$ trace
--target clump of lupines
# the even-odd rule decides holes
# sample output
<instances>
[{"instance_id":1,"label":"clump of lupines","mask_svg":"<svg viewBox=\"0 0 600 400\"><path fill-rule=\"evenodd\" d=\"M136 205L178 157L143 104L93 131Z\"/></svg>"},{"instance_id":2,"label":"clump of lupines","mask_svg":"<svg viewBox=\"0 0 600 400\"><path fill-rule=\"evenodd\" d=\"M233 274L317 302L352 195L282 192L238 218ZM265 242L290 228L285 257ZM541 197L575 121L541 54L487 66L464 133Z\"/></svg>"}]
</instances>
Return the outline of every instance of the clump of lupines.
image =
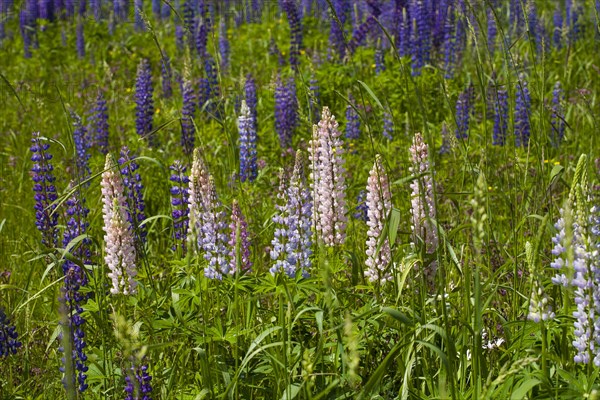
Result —
<instances>
[{"instance_id":1,"label":"clump of lupines","mask_svg":"<svg viewBox=\"0 0 600 400\"><path fill-rule=\"evenodd\" d=\"M86 286L88 281L84 269L78 264L70 260L65 260L63 267L64 279L60 298L62 311L65 317L62 323L63 327L63 333L61 333L61 341L69 340L60 348L63 353L66 348L71 350L71 358L67 361L66 356L62 358L63 364L62 372L73 374L65 377L63 383L67 389L76 387L80 393L87 389L86 381L88 368L85 364L87 357L84 351L86 344L84 340L85 336L83 329L85 321L82 315L83 310L82 305L87 298L79 289ZM72 241L81 235L85 234L89 226L87 219L89 209L83 205L85 201L79 189L76 189L71 197L66 201L68 222L63 237L63 245L66 249ZM89 263L91 255L90 249L91 239L85 237L74 249L70 249L70 253L74 256L83 264ZM67 329L67 336L63 334Z\"/></svg>"},{"instance_id":2,"label":"clump of lupines","mask_svg":"<svg viewBox=\"0 0 600 400\"><path fill-rule=\"evenodd\" d=\"M58 240L58 236L57 223L58 215L55 211L57 205L53 203L58 199L55 184L55 178L53 172L53 167L51 163L52 155L46 151L50 148L49 144L41 141L39 132L34 132L30 149L32 153L31 160L33 161L32 174L35 205L34 208L36 212L36 225L38 229L42 234L42 244L48 247L56 247Z\"/></svg>"},{"instance_id":3,"label":"clump of lupines","mask_svg":"<svg viewBox=\"0 0 600 400\"><path fill-rule=\"evenodd\" d=\"M230 232L229 249L230 247L230 270L232 274L239 272L251 272L252 263L250 260L250 244L248 236L248 225L244 216L239 206L238 202L234 200L232 207L231 217L231 221L229 226Z\"/></svg>"},{"instance_id":4,"label":"clump of lupines","mask_svg":"<svg viewBox=\"0 0 600 400\"><path fill-rule=\"evenodd\" d=\"M293 132L297 125L298 121L297 111L298 105L295 93L295 84L293 78L290 78L287 84L284 84L280 76L278 75L276 83L275 94L275 127L279 137L281 148L285 150L291 147Z\"/></svg>"},{"instance_id":5,"label":"clump of lupines","mask_svg":"<svg viewBox=\"0 0 600 400\"><path fill-rule=\"evenodd\" d=\"M271 275L281 271L293 278L299 270L304 277L308 277L308 271L311 267L312 243L311 237L312 217L312 201L310 191L307 185L304 169L304 155L299 149L296 153L295 166L288 185L286 185L287 178L281 169L280 174L280 187L278 197L280 203L276 205L277 213L272 219L276 226L270 256L274 263L270 269Z\"/></svg>"},{"instance_id":6,"label":"clump of lupines","mask_svg":"<svg viewBox=\"0 0 600 400\"><path fill-rule=\"evenodd\" d=\"M347 237L345 232L347 219L346 214L346 193L344 147L335 117L331 114L328 107L323 107L321 121L313 127L313 136L309 144L311 173L311 188L313 195L314 206L315 232L318 240L327 246L342 245Z\"/></svg>"},{"instance_id":7,"label":"clump of lupines","mask_svg":"<svg viewBox=\"0 0 600 400\"><path fill-rule=\"evenodd\" d=\"M153 117L154 111L152 78L150 64L147 59L142 59L138 66L135 91L136 113L136 131L138 135L148 140L149 144L153 146L156 145L156 140L151 134L153 126Z\"/></svg>"},{"instance_id":8,"label":"clump of lupines","mask_svg":"<svg viewBox=\"0 0 600 400\"><path fill-rule=\"evenodd\" d=\"M176 161L169 167L173 172L170 177L170 181L174 183L170 191L171 195L172 215L174 227L174 237L175 241L174 250L181 248L185 253L186 245L186 240L189 220L188 217L189 213L188 200L189 177L185 173L187 168L180 161Z\"/></svg>"},{"instance_id":9,"label":"clump of lupines","mask_svg":"<svg viewBox=\"0 0 600 400\"><path fill-rule=\"evenodd\" d=\"M388 110L384 112L383 125L383 129L382 133L383 137L384 137L389 140L393 140L394 126L393 119L391 114Z\"/></svg>"},{"instance_id":10,"label":"clump of lupines","mask_svg":"<svg viewBox=\"0 0 600 400\"><path fill-rule=\"evenodd\" d=\"M456 121L457 127L455 133L456 139L464 139L468 137L469 121L472 107L471 100L471 92L469 87L459 94L459 96L456 105Z\"/></svg>"},{"instance_id":11,"label":"clump of lupines","mask_svg":"<svg viewBox=\"0 0 600 400\"><path fill-rule=\"evenodd\" d=\"M598 279L600 268L598 260L598 234L599 230L597 208L589 208L589 190L587 176L587 157L582 155L577 165L569 196L565 205L560 211L560 217L555 226L558 232L552 239L554 246L552 254L556 257L550 266L558 271L552 279L553 284L574 288L576 309L573 313L575 332L575 338L573 342L576 352L573 360L577 363L589 364L592 359L595 366L600 366L600 347L596 345L600 340L600 283Z\"/></svg>"},{"instance_id":12,"label":"clump of lupines","mask_svg":"<svg viewBox=\"0 0 600 400\"><path fill-rule=\"evenodd\" d=\"M302 44L302 27L300 17L294 0L281 0L281 5L287 16L290 27L290 64L294 70L298 70L299 60L299 55Z\"/></svg>"},{"instance_id":13,"label":"clump of lupines","mask_svg":"<svg viewBox=\"0 0 600 400\"><path fill-rule=\"evenodd\" d=\"M529 145L530 131L530 118L531 100L529 91L526 80L521 76L517 84L515 109L514 122L515 142L516 147L526 147Z\"/></svg>"},{"instance_id":14,"label":"clump of lupines","mask_svg":"<svg viewBox=\"0 0 600 400\"><path fill-rule=\"evenodd\" d=\"M105 248L105 260L110 271L108 275L112 282L111 294L117 294L121 293L125 295L135 294L137 283L134 279L136 275L136 252L133 229L128 219L127 208L127 200L125 196L125 188L116 162L111 154L107 154L105 168L101 181L102 192Z\"/></svg>"},{"instance_id":15,"label":"clump of lupines","mask_svg":"<svg viewBox=\"0 0 600 400\"><path fill-rule=\"evenodd\" d=\"M257 135L252 123L252 117L250 109L244 99L241 106L241 114L238 118L238 126L240 145L240 178L242 182L247 180L251 182L255 180L257 176L257 152L256 148L257 142Z\"/></svg>"},{"instance_id":16,"label":"clump of lupines","mask_svg":"<svg viewBox=\"0 0 600 400\"><path fill-rule=\"evenodd\" d=\"M413 234L413 244L415 245L421 240L425 245L425 252L432 255L436 250L438 246L438 235L437 228L434 222L436 215L436 211L434 199L433 184L428 157L428 146L424 141L421 133L416 133L410 148L411 161L412 165L409 170L416 178L410 183L411 191L411 218ZM426 273L430 279L435 273L436 263L432 263Z\"/></svg>"},{"instance_id":17,"label":"clump of lupines","mask_svg":"<svg viewBox=\"0 0 600 400\"><path fill-rule=\"evenodd\" d=\"M181 144L184 154L189 156L193 153L195 141L195 129L193 121L196 105L196 100L193 86L190 80L184 77L182 84L182 90L183 104L181 122Z\"/></svg>"},{"instance_id":18,"label":"clump of lupines","mask_svg":"<svg viewBox=\"0 0 600 400\"><path fill-rule=\"evenodd\" d=\"M132 366L130 369L130 373L124 378L126 383L125 390L126 395L125 400L153 400L150 396L152 391L151 382L152 378L148 373L148 366L145 364L136 367Z\"/></svg>"},{"instance_id":19,"label":"clump of lupines","mask_svg":"<svg viewBox=\"0 0 600 400\"><path fill-rule=\"evenodd\" d=\"M391 195L387 175L383 166L380 154L376 156L375 163L370 172L366 189L367 191L367 218L368 232L367 230L366 252L367 258L365 262L367 269L364 273L366 278L371 282L378 282L382 284L391 280L391 273L385 272L391 261L391 250L389 240L383 229L387 219L388 214L391 210Z\"/></svg>"},{"instance_id":20,"label":"clump of lupines","mask_svg":"<svg viewBox=\"0 0 600 400\"><path fill-rule=\"evenodd\" d=\"M128 209L128 220L135 232L135 237L138 244L143 245L146 241L147 232L145 226L141 224L145 219L145 205L142 192L144 187L142 183L141 176L137 171L140 167L135 160L131 158L130 151L127 146L123 146L120 153L120 157L118 161L121 170L120 170L126 190Z\"/></svg>"},{"instance_id":21,"label":"clump of lupines","mask_svg":"<svg viewBox=\"0 0 600 400\"><path fill-rule=\"evenodd\" d=\"M564 119L563 103L564 97L560 82L556 82L553 92L551 115L551 125L552 129L551 138L551 142L554 147L558 147L564 138L565 128L566 125Z\"/></svg>"},{"instance_id":22,"label":"clump of lupines","mask_svg":"<svg viewBox=\"0 0 600 400\"><path fill-rule=\"evenodd\" d=\"M109 127L108 122L108 112L107 103L105 99L103 91L99 91L96 99L94 108L90 111L90 123L88 129L88 134L91 136L94 143L101 153L105 155L108 153L108 148L109 140L108 131Z\"/></svg>"},{"instance_id":23,"label":"clump of lupines","mask_svg":"<svg viewBox=\"0 0 600 400\"><path fill-rule=\"evenodd\" d=\"M359 116L354 107L355 101L351 93L348 98L350 103L346 107L346 113L345 111L346 120L345 133L345 137L349 139L358 139L360 136L360 120Z\"/></svg>"},{"instance_id":24,"label":"clump of lupines","mask_svg":"<svg viewBox=\"0 0 600 400\"><path fill-rule=\"evenodd\" d=\"M13 325L3 309L0 307L0 357L5 357L16 354L17 350L23 345L18 339L18 334L14 325Z\"/></svg>"},{"instance_id":25,"label":"clump of lupines","mask_svg":"<svg viewBox=\"0 0 600 400\"><path fill-rule=\"evenodd\" d=\"M508 92L504 89L498 89L496 92L496 98L494 102L494 108L495 116L494 120L493 137L493 144L502 146L505 144L506 140L508 125Z\"/></svg>"},{"instance_id":26,"label":"clump of lupines","mask_svg":"<svg viewBox=\"0 0 600 400\"><path fill-rule=\"evenodd\" d=\"M76 157L75 162L76 170L76 174L79 182L82 182L89 178L91 172L88 163L90 156L88 151L89 147L87 130L83 125L80 117L75 113L71 111L71 117L73 121L73 139L75 147Z\"/></svg>"}]
</instances>

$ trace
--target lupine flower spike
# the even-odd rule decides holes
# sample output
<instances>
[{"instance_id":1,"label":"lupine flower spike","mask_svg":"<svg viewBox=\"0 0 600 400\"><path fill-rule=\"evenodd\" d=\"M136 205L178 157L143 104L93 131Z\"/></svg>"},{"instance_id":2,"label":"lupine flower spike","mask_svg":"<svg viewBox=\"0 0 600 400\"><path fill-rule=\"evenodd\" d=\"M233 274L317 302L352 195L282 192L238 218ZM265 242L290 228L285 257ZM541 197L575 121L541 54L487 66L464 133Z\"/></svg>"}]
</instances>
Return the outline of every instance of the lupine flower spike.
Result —
<instances>
[{"instance_id":1,"label":"lupine flower spike","mask_svg":"<svg viewBox=\"0 0 600 400\"><path fill-rule=\"evenodd\" d=\"M156 140L151 134L153 126L153 117L154 111L152 77L149 61L143 58L138 66L135 91L136 113L136 130L138 135L148 140L149 144L152 146L156 146Z\"/></svg>"},{"instance_id":2,"label":"lupine flower spike","mask_svg":"<svg viewBox=\"0 0 600 400\"><path fill-rule=\"evenodd\" d=\"M179 160L169 167L173 172L169 180L174 183L171 189L171 195L172 215L174 227L174 238L175 242L173 249L181 248L185 253L186 245L186 241L189 218L188 220L189 210L188 206L189 188L189 177L185 175L186 167Z\"/></svg>"},{"instance_id":3,"label":"lupine flower spike","mask_svg":"<svg viewBox=\"0 0 600 400\"><path fill-rule=\"evenodd\" d=\"M347 220L346 193L344 147L335 117L331 114L328 107L324 107L321 119L318 125L313 126L313 136L309 145L311 173L311 187L314 203L314 216L315 232L319 241L327 246L334 246L344 244L346 237L345 231Z\"/></svg>"},{"instance_id":4,"label":"lupine flower spike","mask_svg":"<svg viewBox=\"0 0 600 400\"><path fill-rule=\"evenodd\" d=\"M241 114L238 118L238 126L240 146L240 178L242 182L247 180L251 182L255 180L257 176L257 152L256 148L257 144L256 129L255 131L250 109L244 99L241 106Z\"/></svg>"},{"instance_id":5,"label":"lupine flower spike","mask_svg":"<svg viewBox=\"0 0 600 400\"><path fill-rule=\"evenodd\" d=\"M0 358L7 357L7 356L16 354L17 350L22 346L22 343L18 341L18 334L14 325L13 325L3 309L0 307Z\"/></svg>"},{"instance_id":6,"label":"lupine flower spike","mask_svg":"<svg viewBox=\"0 0 600 400\"><path fill-rule=\"evenodd\" d=\"M143 198L143 186L141 176L138 171L139 166L135 160L131 155L127 146L123 146L118 161L122 178L126 189L128 209L127 210L127 218L135 233L136 243L141 247L146 241L147 233L145 225L142 224L145 219L145 204Z\"/></svg>"},{"instance_id":7,"label":"lupine flower spike","mask_svg":"<svg viewBox=\"0 0 600 400\"><path fill-rule=\"evenodd\" d=\"M57 213L55 213L57 196L53 171L53 167L50 161L53 156L46 151L50 148L48 143L41 141L39 132L34 132L30 149L32 153L31 159L34 163L31 171L32 175L35 204L36 218L36 225L38 229L42 234L42 244L48 247L56 247L58 242Z\"/></svg>"},{"instance_id":8,"label":"lupine flower spike","mask_svg":"<svg viewBox=\"0 0 600 400\"><path fill-rule=\"evenodd\" d=\"M239 206L238 202L234 200L232 207L231 222L229 226L230 230L230 238L229 242L230 254L230 270L232 274L251 271L252 263L250 260L250 245L248 235L248 225L244 216Z\"/></svg>"},{"instance_id":9,"label":"lupine flower spike","mask_svg":"<svg viewBox=\"0 0 600 400\"><path fill-rule=\"evenodd\" d=\"M391 279L391 275L387 270L391 260L391 250L388 236L383 229L387 219L388 215L391 210L391 195L387 176L382 163L381 156L377 154L374 165L370 172L367 185L367 222L368 228L366 245L367 249L366 252L367 258L365 263L367 267L365 274L365 278L372 282L377 282L383 284Z\"/></svg>"},{"instance_id":10,"label":"lupine flower spike","mask_svg":"<svg viewBox=\"0 0 600 400\"><path fill-rule=\"evenodd\" d=\"M117 164L112 155L108 154L106 160L105 170L102 175L102 190L104 229L105 233L105 261L110 271L108 275L112 282L111 293L128 295L136 293L137 282L133 279L136 275L136 252L132 227L128 220L127 209L127 200L125 196L125 188Z\"/></svg>"},{"instance_id":11,"label":"lupine flower spike","mask_svg":"<svg viewBox=\"0 0 600 400\"><path fill-rule=\"evenodd\" d=\"M150 396L152 391L151 382L152 378L148 373L148 366L144 364L136 367L132 366L130 369L130 373L125 378L126 385L125 390L126 395L125 400L151 400Z\"/></svg>"},{"instance_id":12,"label":"lupine flower spike","mask_svg":"<svg viewBox=\"0 0 600 400\"><path fill-rule=\"evenodd\" d=\"M410 152L412 165L408 170L416 177L410 185L412 190L411 197L411 207L413 238L413 245L415 245L420 241L424 242L426 254L433 254L436 250L438 246L438 236L437 229L433 221L436 219L436 211L434 199L433 185L428 157L428 146L424 141L421 133L416 133L413 139L413 143L410 148ZM425 272L430 281L435 273L437 263L433 262Z\"/></svg>"}]
</instances>

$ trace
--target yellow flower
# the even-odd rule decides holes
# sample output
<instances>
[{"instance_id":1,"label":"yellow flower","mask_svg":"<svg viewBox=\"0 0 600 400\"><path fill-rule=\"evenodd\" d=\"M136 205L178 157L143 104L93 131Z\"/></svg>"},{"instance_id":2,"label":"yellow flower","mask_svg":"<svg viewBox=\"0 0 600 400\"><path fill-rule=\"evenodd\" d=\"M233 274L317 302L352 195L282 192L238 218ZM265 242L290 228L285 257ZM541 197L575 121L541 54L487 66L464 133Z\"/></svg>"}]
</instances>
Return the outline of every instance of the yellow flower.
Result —
<instances>
[{"instance_id":1,"label":"yellow flower","mask_svg":"<svg viewBox=\"0 0 600 400\"><path fill-rule=\"evenodd\" d=\"M302 55L304 55L305 54L305 50L302 49L298 52Z\"/></svg>"},{"instance_id":2,"label":"yellow flower","mask_svg":"<svg viewBox=\"0 0 600 400\"><path fill-rule=\"evenodd\" d=\"M127 88L126 91L128 93L129 93L133 90L131 88Z\"/></svg>"},{"instance_id":3,"label":"yellow flower","mask_svg":"<svg viewBox=\"0 0 600 400\"><path fill-rule=\"evenodd\" d=\"M555 161L554 164L555 165L560 165L560 162L559 161Z\"/></svg>"},{"instance_id":4,"label":"yellow flower","mask_svg":"<svg viewBox=\"0 0 600 400\"><path fill-rule=\"evenodd\" d=\"M155 112L157 114L161 113L160 112L160 108L157 108Z\"/></svg>"}]
</instances>

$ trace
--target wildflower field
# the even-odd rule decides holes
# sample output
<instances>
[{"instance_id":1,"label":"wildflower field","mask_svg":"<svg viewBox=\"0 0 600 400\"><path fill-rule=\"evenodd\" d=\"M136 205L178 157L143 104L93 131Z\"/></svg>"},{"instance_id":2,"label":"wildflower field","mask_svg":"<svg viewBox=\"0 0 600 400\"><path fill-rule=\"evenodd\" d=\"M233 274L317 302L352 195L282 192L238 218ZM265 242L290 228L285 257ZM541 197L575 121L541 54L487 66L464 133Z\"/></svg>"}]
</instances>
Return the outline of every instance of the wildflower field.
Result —
<instances>
[{"instance_id":1,"label":"wildflower field","mask_svg":"<svg viewBox=\"0 0 600 400\"><path fill-rule=\"evenodd\" d=\"M0 0L0 399L600 399L600 108L596 95L600 87L600 0Z\"/></svg>"}]
</instances>

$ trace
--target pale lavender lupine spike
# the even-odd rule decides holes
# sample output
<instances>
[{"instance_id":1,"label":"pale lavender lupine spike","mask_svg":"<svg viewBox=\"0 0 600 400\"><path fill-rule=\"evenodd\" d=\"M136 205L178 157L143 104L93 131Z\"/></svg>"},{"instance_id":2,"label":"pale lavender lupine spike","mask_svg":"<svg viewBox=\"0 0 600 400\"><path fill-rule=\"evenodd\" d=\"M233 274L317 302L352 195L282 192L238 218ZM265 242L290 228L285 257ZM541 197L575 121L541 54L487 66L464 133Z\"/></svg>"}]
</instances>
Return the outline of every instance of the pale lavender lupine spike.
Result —
<instances>
[{"instance_id":1,"label":"pale lavender lupine spike","mask_svg":"<svg viewBox=\"0 0 600 400\"><path fill-rule=\"evenodd\" d=\"M200 148L196 148L193 153L193 160L189 180L189 194L188 199L189 217L187 237L188 239L188 248L193 252L197 252L198 248L197 244L203 209L203 190L209 186L209 174L200 152Z\"/></svg>"},{"instance_id":2,"label":"pale lavender lupine spike","mask_svg":"<svg viewBox=\"0 0 600 400\"><path fill-rule=\"evenodd\" d=\"M411 197L411 207L413 238L413 244L417 243L420 238L425 244L426 254L433 254L436 250L438 246L438 234L437 229L433 221L436 219L436 211L434 199L433 185L428 158L428 146L424 141L421 133L416 133L413 139L413 143L410 150L412 165L409 170L413 175L417 176L410 185L412 190ZM435 272L436 263L432 263L427 275L432 277Z\"/></svg>"},{"instance_id":3,"label":"pale lavender lupine spike","mask_svg":"<svg viewBox=\"0 0 600 400\"><path fill-rule=\"evenodd\" d=\"M222 205L217 196L215 184L212 176L209 176L208 186L202 189L202 195L203 209L201 215L201 221L200 236L197 241L204 253L204 258L208 261L208 265L204 271L206 277L210 279L222 279L223 275L232 274L229 263L228 240L227 236L225 232L227 225L225 221L225 213L222 209Z\"/></svg>"},{"instance_id":4,"label":"pale lavender lupine spike","mask_svg":"<svg viewBox=\"0 0 600 400\"><path fill-rule=\"evenodd\" d=\"M105 170L102 175L102 192L104 228L105 233L104 237L106 249L105 261L110 269L108 276L112 282L111 294L136 294L137 282L133 279L136 275L136 253L132 228L127 219L126 211L127 201L124 195L124 185L116 162L112 155L108 154L106 160Z\"/></svg>"},{"instance_id":5,"label":"pale lavender lupine spike","mask_svg":"<svg viewBox=\"0 0 600 400\"><path fill-rule=\"evenodd\" d=\"M321 120L318 125L313 127L313 137L309 145L311 165L311 189L313 193L314 205L314 218L315 230L318 240L327 246L334 246L343 244L346 238L345 228L347 220L346 213L347 209L346 202L346 189L344 159L344 148L337 122L327 107L324 106Z\"/></svg>"},{"instance_id":6,"label":"pale lavender lupine spike","mask_svg":"<svg viewBox=\"0 0 600 400\"><path fill-rule=\"evenodd\" d=\"M366 252L367 258L365 263L368 267L365 273L365 277L371 282L378 282L382 284L391 280L391 274L385 271L391 261L391 249L388 237L382 238L385 233L383 230L388 214L391 209L391 196L388 179L382 163L380 155L377 154L374 165L370 172L367 185L367 213L368 219L367 223L368 227L366 244L367 248Z\"/></svg>"}]
</instances>

